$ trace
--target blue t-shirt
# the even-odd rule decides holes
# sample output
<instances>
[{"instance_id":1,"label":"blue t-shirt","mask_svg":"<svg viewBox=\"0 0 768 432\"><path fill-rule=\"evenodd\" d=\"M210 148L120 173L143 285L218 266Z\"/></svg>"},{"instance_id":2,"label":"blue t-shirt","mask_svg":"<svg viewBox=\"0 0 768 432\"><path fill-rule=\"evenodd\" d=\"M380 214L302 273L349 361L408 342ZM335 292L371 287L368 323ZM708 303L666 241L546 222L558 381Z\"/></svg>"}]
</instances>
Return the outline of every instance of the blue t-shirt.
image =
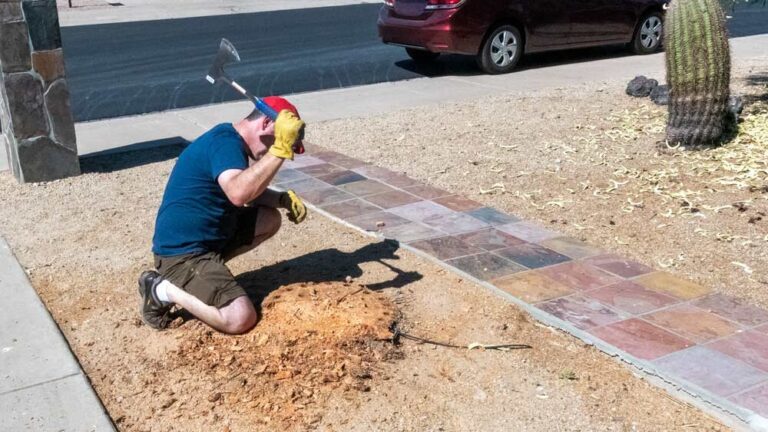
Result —
<instances>
[{"instance_id":1,"label":"blue t-shirt","mask_svg":"<svg viewBox=\"0 0 768 432\"><path fill-rule=\"evenodd\" d=\"M245 143L231 124L219 124L195 140L181 153L169 178L157 217L153 242L153 253L162 256L171 256L212 251L220 251L230 236L234 233L237 208L229 200L217 181L220 174L229 169L246 169L248 165L248 158L245 148Z\"/></svg>"}]
</instances>

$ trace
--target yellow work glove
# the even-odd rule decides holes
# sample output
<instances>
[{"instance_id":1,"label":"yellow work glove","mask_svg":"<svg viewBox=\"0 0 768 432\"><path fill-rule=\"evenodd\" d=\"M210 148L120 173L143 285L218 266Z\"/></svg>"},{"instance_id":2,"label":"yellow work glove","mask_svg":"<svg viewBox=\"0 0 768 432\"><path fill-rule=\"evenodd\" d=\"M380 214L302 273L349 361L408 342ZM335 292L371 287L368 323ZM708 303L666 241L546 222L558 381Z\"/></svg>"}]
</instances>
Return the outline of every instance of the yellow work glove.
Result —
<instances>
[{"instance_id":1,"label":"yellow work glove","mask_svg":"<svg viewBox=\"0 0 768 432\"><path fill-rule=\"evenodd\" d=\"M291 190L282 193L279 200L281 207L288 209L288 219L297 224L302 222L307 217L307 209L299 197Z\"/></svg>"},{"instance_id":2,"label":"yellow work glove","mask_svg":"<svg viewBox=\"0 0 768 432\"><path fill-rule=\"evenodd\" d=\"M279 113L275 123L275 143L268 149L269 153L279 158L292 160L294 156L293 146L302 134L305 123L294 114L288 110L283 110Z\"/></svg>"}]
</instances>

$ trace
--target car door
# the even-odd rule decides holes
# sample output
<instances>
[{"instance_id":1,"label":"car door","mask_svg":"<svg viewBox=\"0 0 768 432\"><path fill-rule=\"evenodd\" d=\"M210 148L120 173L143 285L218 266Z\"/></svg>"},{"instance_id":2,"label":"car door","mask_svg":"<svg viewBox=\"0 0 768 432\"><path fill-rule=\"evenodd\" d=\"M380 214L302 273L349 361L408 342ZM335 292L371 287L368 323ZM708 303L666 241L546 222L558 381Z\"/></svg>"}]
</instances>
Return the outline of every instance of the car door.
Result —
<instances>
[{"instance_id":1,"label":"car door","mask_svg":"<svg viewBox=\"0 0 768 432\"><path fill-rule=\"evenodd\" d=\"M574 45L592 45L617 42L628 42L634 30L635 18L635 12L630 0L574 0L571 4L572 8L568 13L571 27L569 31L570 35L570 43Z\"/></svg>"},{"instance_id":2,"label":"car door","mask_svg":"<svg viewBox=\"0 0 768 432\"><path fill-rule=\"evenodd\" d=\"M568 46L570 42L570 31L571 27L570 16L567 12L572 8L572 3L578 0L528 0L526 4L526 17L528 33L528 52L549 49L553 49Z\"/></svg>"}]
</instances>

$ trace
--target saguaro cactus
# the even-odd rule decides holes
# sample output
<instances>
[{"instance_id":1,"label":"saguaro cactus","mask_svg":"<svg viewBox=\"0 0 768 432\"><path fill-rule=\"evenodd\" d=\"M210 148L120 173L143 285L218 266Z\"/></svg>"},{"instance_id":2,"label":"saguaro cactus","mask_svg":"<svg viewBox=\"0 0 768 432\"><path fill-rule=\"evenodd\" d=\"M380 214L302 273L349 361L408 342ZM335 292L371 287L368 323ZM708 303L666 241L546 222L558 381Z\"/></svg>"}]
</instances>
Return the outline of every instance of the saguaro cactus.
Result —
<instances>
[{"instance_id":1,"label":"saguaro cactus","mask_svg":"<svg viewBox=\"0 0 768 432\"><path fill-rule=\"evenodd\" d=\"M727 120L727 104L729 96L730 70L730 56L725 24L725 17L718 0L673 0L666 15L665 36L667 80L670 87L670 97L667 138L670 143L692 146L715 143L722 136Z\"/></svg>"}]
</instances>

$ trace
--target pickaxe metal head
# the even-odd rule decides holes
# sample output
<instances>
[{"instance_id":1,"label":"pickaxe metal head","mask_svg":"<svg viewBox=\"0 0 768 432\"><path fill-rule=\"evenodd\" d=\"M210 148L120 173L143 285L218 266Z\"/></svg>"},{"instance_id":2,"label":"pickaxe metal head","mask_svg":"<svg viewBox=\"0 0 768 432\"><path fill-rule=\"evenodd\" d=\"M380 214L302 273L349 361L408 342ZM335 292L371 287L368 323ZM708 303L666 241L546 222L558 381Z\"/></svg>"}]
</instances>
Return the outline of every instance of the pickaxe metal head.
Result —
<instances>
[{"instance_id":1,"label":"pickaxe metal head","mask_svg":"<svg viewBox=\"0 0 768 432\"><path fill-rule=\"evenodd\" d=\"M234 45L227 40L223 38L220 43L220 46L216 56L206 78L211 84L213 84L223 78L229 81L229 79L224 71L224 66L230 63L240 62L240 57Z\"/></svg>"}]
</instances>

